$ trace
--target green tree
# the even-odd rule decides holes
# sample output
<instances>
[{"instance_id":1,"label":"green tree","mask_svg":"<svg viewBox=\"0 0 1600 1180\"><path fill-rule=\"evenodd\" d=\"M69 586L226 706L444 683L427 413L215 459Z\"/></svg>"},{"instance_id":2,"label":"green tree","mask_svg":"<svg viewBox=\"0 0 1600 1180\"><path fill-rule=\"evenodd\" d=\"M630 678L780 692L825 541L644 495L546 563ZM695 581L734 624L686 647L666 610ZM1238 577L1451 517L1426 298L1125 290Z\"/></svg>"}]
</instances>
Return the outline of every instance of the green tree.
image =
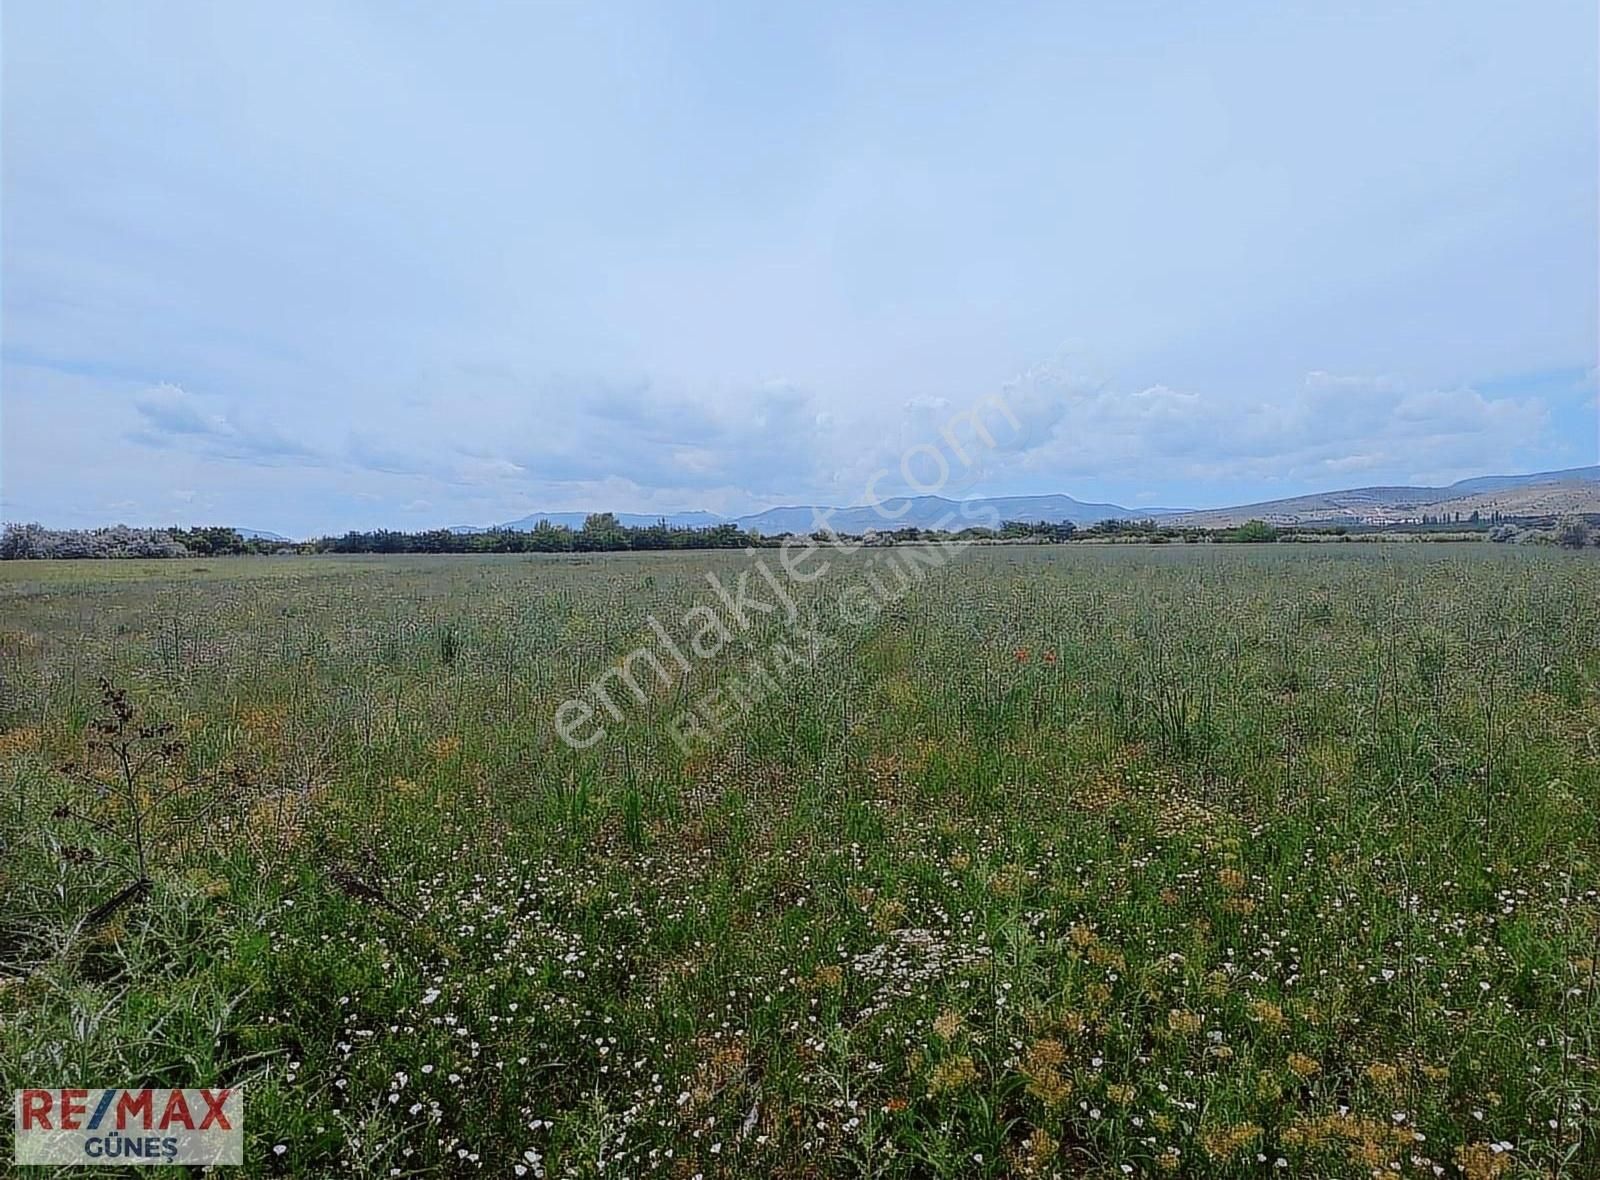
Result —
<instances>
[{"instance_id":1,"label":"green tree","mask_svg":"<svg viewBox=\"0 0 1600 1180\"><path fill-rule=\"evenodd\" d=\"M1273 526L1259 519L1252 519L1240 526L1229 534L1228 539L1236 542L1247 543L1264 543L1277 541L1280 532Z\"/></svg>"},{"instance_id":2,"label":"green tree","mask_svg":"<svg viewBox=\"0 0 1600 1180\"><path fill-rule=\"evenodd\" d=\"M1589 545L1591 534L1590 524L1581 516L1569 516L1561 519L1556 526L1556 539L1558 544L1564 548L1581 549Z\"/></svg>"}]
</instances>

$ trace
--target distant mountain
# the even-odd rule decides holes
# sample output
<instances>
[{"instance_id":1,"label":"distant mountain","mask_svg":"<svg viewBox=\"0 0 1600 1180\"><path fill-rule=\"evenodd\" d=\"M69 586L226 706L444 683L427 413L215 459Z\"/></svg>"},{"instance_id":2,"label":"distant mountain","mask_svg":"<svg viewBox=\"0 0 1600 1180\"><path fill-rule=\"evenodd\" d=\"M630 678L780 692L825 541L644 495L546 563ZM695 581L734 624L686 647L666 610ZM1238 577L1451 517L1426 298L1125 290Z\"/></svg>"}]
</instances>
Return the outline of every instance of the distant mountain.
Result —
<instances>
[{"instance_id":1,"label":"distant mountain","mask_svg":"<svg viewBox=\"0 0 1600 1180\"><path fill-rule=\"evenodd\" d=\"M1372 487L1341 490L1231 507L1187 512L1167 518L1167 524L1208 528L1232 527L1254 518L1277 524L1402 523L1419 519L1423 516L1468 518L1471 514L1544 515L1572 512L1600 512L1600 466L1516 476L1489 476L1463 480L1445 487Z\"/></svg>"},{"instance_id":2,"label":"distant mountain","mask_svg":"<svg viewBox=\"0 0 1600 1180\"><path fill-rule=\"evenodd\" d=\"M618 523L628 527L650 527L663 520L671 527L703 528L726 522L726 518L710 512L698 511L660 514L615 513ZM530 531L542 520L554 525L581 529L589 512L572 512L535 513L493 527L516 531Z\"/></svg>"},{"instance_id":3,"label":"distant mountain","mask_svg":"<svg viewBox=\"0 0 1600 1180\"><path fill-rule=\"evenodd\" d=\"M1059 495L1000 497L958 501L935 496L886 499L881 510L870 506L836 507L806 505L779 507L730 519L711 512L693 511L665 514L615 513L619 523L631 527L648 527L663 519L672 527L704 528L726 523L767 534L813 530L818 514L827 514L827 526L842 533L858 534L871 530L884 531L906 527L929 528L943 526L955 530L992 521L1012 520L1065 522L1083 525L1111 518L1141 518L1166 515L1181 510L1157 508L1129 509L1115 504L1089 503ZM529 531L542 521L579 530L589 513L575 512L534 513L494 527L522 531ZM454 526L450 531L461 534L489 531L474 526Z\"/></svg>"},{"instance_id":4,"label":"distant mountain","mask_svg":"<svg viewBox=\"0 0 1600 1180\"><path fill-rule=\"evenodd\" d=\"M290 538L281 535L273 532L236 527L233 530L242 538L246 540L257 540L284 543L292 543Z\"/></svg>"},{"instance_id":5,"label":"distant mountain","mask_svg":"<svg viewBox=\"0 0 1600 1180\"><path fill-rule=\"evenodd\" d=\"M1568 483L1600 482L1600 466L1589 466L1527 475L1511 475L1485 476L1462 480L1451 485L1447 490L1460 494L1500 491L1511 488L1545 486Z\"/></svg>"},{"instance_id":6,"label":"distant mountain","mask_svg":"<svg viewBox=\"0 0 1600 1180\"><path fill-rule=\"evenodd\" d=\"M806 532L826 526L840 533L858 534L871 530L882 532L906 527L943 528L952 531L1010 520L1088 525L1105 519L1160 517L1179 510L1156 508L1132 509L1109 503L1087 503L1062 494L985 498L957 501L935 496L886 499L881 507L865 506L832 509L814 506L781 507L737 518L736 525L764 533ZM826 514L825 526L816 522L820 514Z\"/></svg>"},{"instance_id":7,"label":"distant mountain","mask_svg":"<svg viewBox=\"0 0 1600 1180\"><path fill-rule=\"evenodd\" d=\"M1398 523L1422 517L1479 514L1536 515L1565 512L1600 512L1600 465L1540 473L1475 477L1444 487L1381 486L1341 490L1216 509L1131 508L1111 503L1085 502L1063 494L982 498L958 501L932 495L885 500L881 510L870 506L836 507L801 505L777 507L730 519L704 510L664 514L616 513L620 524L648 528L664 518L669 526L701 528L727 523L768 535L819 530L818 515L825 517L825 526L841 533L885 532L904 527L959 529L1009 520L1090 525L1107 519L1155 519L1167 524L1217 528L1234 526L1255 517L1277 523ZM528 531L542 521L579 530L588 512L533 513L493 528ZM462 534L490 531L476 526L455 526L449 531Z\"/></svg>"}]
</instances>

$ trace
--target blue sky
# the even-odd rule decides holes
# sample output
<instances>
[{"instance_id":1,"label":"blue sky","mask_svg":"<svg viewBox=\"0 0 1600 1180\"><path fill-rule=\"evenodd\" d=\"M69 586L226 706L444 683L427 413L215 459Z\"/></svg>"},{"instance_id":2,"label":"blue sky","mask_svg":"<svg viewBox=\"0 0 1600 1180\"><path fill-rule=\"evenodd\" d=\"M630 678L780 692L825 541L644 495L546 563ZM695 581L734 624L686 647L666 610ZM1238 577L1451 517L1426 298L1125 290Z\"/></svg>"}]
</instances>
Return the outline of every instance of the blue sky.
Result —
<instances>
[{"instance_id":1,"label":"blue sky","mask_svg":"<svg viewBox=\"0 0 1600 1180\"><path fill-rule=\"evenodd\" d=\"M1136 504L1213 505L1328 488L1579 465L1597 462L1597 16L1591 0L1506 4L797 5L6 4L3 55L3 370L0 374L0 513L54 524L224 522L291 533L501 521L538 509L749 511L779 502L860 502L867 479L951 411L1004 389L1038 426L988 466L974 493L1052 492Z\"/></svg>"}]
</instances>

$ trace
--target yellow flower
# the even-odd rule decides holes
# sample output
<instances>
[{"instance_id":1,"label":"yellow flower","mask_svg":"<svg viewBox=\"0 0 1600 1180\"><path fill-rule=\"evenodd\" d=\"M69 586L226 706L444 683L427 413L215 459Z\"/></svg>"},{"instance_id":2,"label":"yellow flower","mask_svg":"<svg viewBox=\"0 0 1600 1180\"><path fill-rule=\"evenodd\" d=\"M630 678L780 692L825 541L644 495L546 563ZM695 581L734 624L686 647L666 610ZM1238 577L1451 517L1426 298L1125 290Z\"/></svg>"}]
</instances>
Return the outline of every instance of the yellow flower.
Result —
<instances>
[{"instance_id":1,"label":"yellow flower","mask_svg":"<svg viewBox=\"0 0 1600 1180\"><path fill-rule=\"evenodd\" d=\"M817 968L812 977L812 987L821 989L832 990L840 986L842 979L842 967L837 964L825 964Z\"/></svg>"},{"instance_id":2,"label":"yellow flower","mask_svg":"<svg viewBox=\"0 0 1600 1180\"><path fill-rule=\"evenodd\" d=\"M1249 1008L1252 1019L1271 1031L1278 1031L1282 1029L1285 1023L1285 1017L1283 1011L1277 1004L1264 1000L1255 1000L1250 1003Z\"/></svg>"},{"instance_id":3,"label":"yellow flower","mask_svg":"<svg viewBox=\"0 0 1600 1180\"><path fill-rule=\"evenodd\" d=\"M941 1039L947 1042L952 1040L958 1035L963 1023L961 1015L952 1009L944 1009L933 1023L933 1030Z\"/></svg>"},{"instance_id":4,"label":"yellow flower","mask_svg":"<svg viewBox=\"0 0 1600 1180\"><path fill-rule=\"evenodd\" d=\"M1262 1132L1258 1124L1244 1123L1236 1125L1212 1128L1201 1132L1201 1144L1208 1156L1217 1161L1229 1160L1258 1139Z\"/></svg>"},{"instance_id":5,"label":"yellow flower","mask_svg":"<svg viewBox=\"0 0 1600 1180\"><path fill-rule=\"evenodd\" d=\"M1014 897L1020 894L1027 884L1027 872L1019 865L1013 863L1002 866L989 880L990 891L997 897Z\"/></svg>"},{"instance_id":6,"label":"yellow flower","mask_svg":"<svg viewBox=\"0 0 1600 1180\"><path fill-rule=\"evenodd\" d=\"M1203 1015L1184 1009L1172 1009L1168 1015L1168 1027L1171 1031L1180 1036L1191 1036L1200 1032L1204 1023Z\"/></svg>"},{"instance_id":7,"label":"yellow flower","mask_svg":"<svg viewBox=\"0 0 1600 1180\"><path fill-rule=\"evenodd\" d=\"M934 1067L930 1074L928 1092L930 1097L961 1090L972 1084L978 1080L978 1071L972 1058L966 1055L945 1059Z\"/></svg>"},{"instance_id":8,"label":"yellow flower","mask_svg":"<svg viewBox=\"0 0 1600 1180\"><path fill-rule=\"evenodd\" d=\"M1302 1079L1309 1079L1320 1072L1321 1066L1315 1059L1299 1052L1295 1052L1288 1055L1287 1062L1290 1069Z\"/></svg>"},{"instance_id":9,"label":"yellow flower","mask_svg":"<svg viewBox=\"0 0 1600 1180\"><path fill-rule=\"evenodd\" d=\"M39 741L39 730L33 727L23 727L0 734L0 757L14 756L36 748Z\"/></svg>"},{"instance_id":10,"label":"yellow flower","mask_svg":"<svg viewBox=\"0 0 1600 1180\"><path fill-rule=\"evenodd\" d=\"M1035 1128L1024 1143L1023 1170L1029 1174L1038 1174L1042 1172L1056 1152L1059 1144L1049 1132L1042 1128Z\"/></svg>"},{"instance_id":11,"label":"yellow flower","mask_svg":"<svg viewBox=\"0 0 1600 1180\"><path fill-rule=\"evenodd\" d=\"M1036 1041L1030 1048L1027 1055L1028 1068L1056 1068L1062 1065L1066 1059L1065 1047L1057 1040L1046 1038Z\"/></svg>"},{"instance_id":12,"label":"yellow flower","mask_svg":"<svg viewBox=\"0 0 1600 1180\"><path fill-rule=\"evenodd\" d=\"M1112 998L1112 991L1105 983L1097 981L1088 986L1085 990L1085 1001L1092 1014L1097 1015L1105 1008Z\"/></svg>"},{"instance_id":13,"label":"yellow flower","mask_svg":"<svg viewBox=\"0 0 1600 1180\"><path fill-rule=\"evenodd\" d=\"M1052 1108L1064 1105L1073 1093L1073 1084L1060 1070L1066 1059L1065 1047L1058 1041L1049 1038L1036 1041L1025 1055L1021 1070L1027 1081L1028 1092L1047 1106Z\"/></svg>"},{"instance_id":14,"label":"yellow flower","mask_svg":"<svg viewBox=\"0 0 1600 1180\"><path fill-rule=\"evenodd\" d=\"M1401 1071L1396 1065L1376 1061L1365 1068L1364 1075L1368 1081L1381 1090L1392 1093L1398 1090L1401 1084Z\"/></svg>"},{"instance_id":15,"label":"yellow flower","mask_svg":"<svg viewBox=\"0 0 1600 1180\"><path fill-rule=\"evenodd\" d=\"M1462 1146L1455 1153L1456 1162L1467 1180L1495 1180L1509 1170L1511 1159L1509 1151L1498 1150L1491 1144L1481 1142Z\"/></svg>"},{"instance_id":16,"label":"yellow flower","mask_svg":"<svg viewBox=\"0 0 1600 1180\"><path fill-rule=\"evenodd\" d=\"M1124 956L1118 951L1103 944L1098 944L1088 948L1087 957L1090 962L1098 966L1110 968L1120 972L1127 970Z\"/></svg>"},{"instance_id":17,"label":"yellow flower","mask_svg":"<svg viewBox=\"0 0 1600 1180\"><path fill-rule=\"evenodd\" d=\"M902 900L880 900L875 906L872 915L873 926L881 933L889 933L902 925L908 909Z\"/></svg>"}]
</instances>

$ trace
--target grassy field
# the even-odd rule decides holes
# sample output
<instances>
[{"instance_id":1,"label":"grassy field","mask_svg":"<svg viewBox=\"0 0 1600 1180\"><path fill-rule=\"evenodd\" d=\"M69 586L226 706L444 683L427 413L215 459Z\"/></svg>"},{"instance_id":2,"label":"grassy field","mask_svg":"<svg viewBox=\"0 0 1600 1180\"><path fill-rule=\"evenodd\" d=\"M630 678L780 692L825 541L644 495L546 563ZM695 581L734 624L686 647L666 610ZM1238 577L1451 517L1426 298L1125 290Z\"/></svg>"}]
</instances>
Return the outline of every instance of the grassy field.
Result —
<instances>
[{"instance_id":1,"label":"grassy field","mask_svg":"<svg viewBox=\"0 0 1600 1180\"><path fill-rule=\"evenodd\" d=\"M882 566L881 554L836 555L798 603L829 641L698 748L680 749L670 723L785 639L775 614L623 714L582 751L555 737L555 710L650 635L645 619L677 620L750 565L741 553L585 558L294 559L0 566L0 1075L18 1085L246 1084L249 1175L482 1176L1600 1176L1600 559L1518 546L1344 545L975 548L927 568L873 615L849 621L836 592ZM137 713L99 733L104 677ZM132 742L132 779L94 739ZM113 904L137 878L141 843L150 888Z\"/></svg>"}]
</instances>

